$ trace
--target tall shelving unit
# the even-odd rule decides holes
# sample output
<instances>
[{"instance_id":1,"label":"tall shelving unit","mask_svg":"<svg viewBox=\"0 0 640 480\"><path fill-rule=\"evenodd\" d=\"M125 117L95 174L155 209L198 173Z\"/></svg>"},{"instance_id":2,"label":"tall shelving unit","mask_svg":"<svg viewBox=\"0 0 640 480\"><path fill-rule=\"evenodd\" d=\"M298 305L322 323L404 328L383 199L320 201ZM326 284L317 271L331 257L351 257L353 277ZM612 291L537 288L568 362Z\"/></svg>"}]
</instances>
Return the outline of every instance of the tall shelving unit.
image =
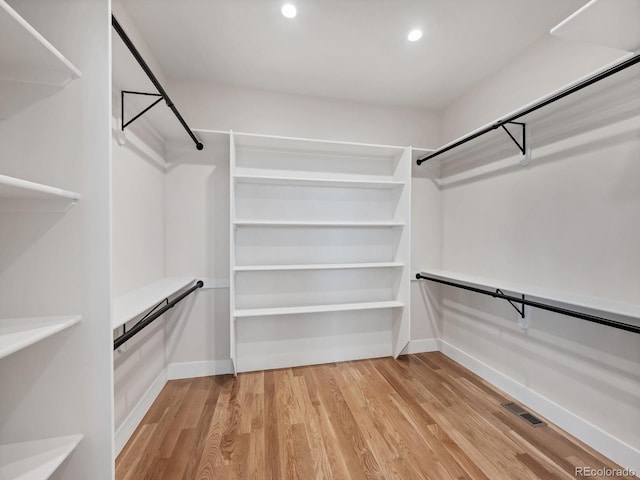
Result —
<instances>
[{"instance_id":1,"label":"tall shelving unit","mask_svg":"<svg viewBox=\"0 0 640 480\"><path fill-rule=\"evenodd\" d=\"M107 13L107 2L95 2L90 6L77 2L51 2L35 5L20 0L0 1L0 142L4 154L0 158L0 384L0 478L39 480L50 478L111 478L111 453L110 378L104 375L110 365L107 338L108 324L99 322L109 317L108 304L108 242L100 240L100 228L108 224L108 196L101 198L100 187L108 187L108 143L107 61L86 60L108 51L107 24L101 25L102 12ZM61 43L74 54L74 64L52 44ZM72 25L78 8L84 10L86 25ZM51 35L49 19L54 18L64 28ZM68 47L82 38L86 52ZM92 418L91 409L99 412L99 419ZM88 110L97 116L85 121ZM75 63L88 67L82 73ZM44 35L34 25L47 29Z\"/></svg>"},{"instance_id":2,"label":"tall shelving unit","mask_svg":"<svg viewBox=\"0 0 640 480\"><path fill-rule=\"evenodd\" d=\"M410 171L410 148L347 143L231 133L231 355L235 372L389 355L398 356L409 342Z\"/></svg>"}]
</instances>

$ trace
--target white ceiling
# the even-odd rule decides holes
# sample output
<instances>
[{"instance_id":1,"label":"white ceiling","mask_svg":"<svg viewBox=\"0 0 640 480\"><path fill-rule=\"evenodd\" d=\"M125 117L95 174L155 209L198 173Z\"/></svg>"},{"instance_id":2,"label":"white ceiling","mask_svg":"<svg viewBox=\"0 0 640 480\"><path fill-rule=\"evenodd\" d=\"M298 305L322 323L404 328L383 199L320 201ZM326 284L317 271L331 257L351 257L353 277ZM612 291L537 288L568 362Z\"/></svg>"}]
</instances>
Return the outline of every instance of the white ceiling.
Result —
<instances>
[{"instance_id":1,"label":"white ceiling","mask_svg":"<svg viewBox=\"0 0 640 480\"><path fill-rule=\"evenodd\" d=\"M290 21L279 13L284 0L126 0L123 5L149 45L166 75L179 79L208 81L274 91L394 105L441 109L508 62L537 40L549 34L549 30L584 4L587 0L291 0L298 7L298 16ZM407 42L407 31L420 27L424 32L423 38L415 43Z\"/></svg>"}]
</instances>

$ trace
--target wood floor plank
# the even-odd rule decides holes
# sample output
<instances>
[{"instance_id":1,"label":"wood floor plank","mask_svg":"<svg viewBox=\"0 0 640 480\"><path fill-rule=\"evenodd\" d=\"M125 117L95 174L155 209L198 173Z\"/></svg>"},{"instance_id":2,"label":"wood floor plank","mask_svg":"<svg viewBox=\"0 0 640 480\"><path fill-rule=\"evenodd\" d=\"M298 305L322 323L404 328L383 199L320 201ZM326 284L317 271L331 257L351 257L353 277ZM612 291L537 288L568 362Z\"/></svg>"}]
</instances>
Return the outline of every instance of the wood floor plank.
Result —
<instances>
[{"instance_id":1,"label":"wood floor plank","mask_svg":"<svg viewBox=\"0 0 640 480\"><path fill-rule=\"evenodd\" d=\"M274 480L367 480L563 480L575 478L575 467L620 468L612 462L553 425L535 428L503 407L511 398L439 352L404 356L397 360L386 358L240 374L237 378L231 376L205 377L168 382L116 460L116 480L225 480L229 479Z\"/></svg>"},{"instance_id":2,"label":"wood floor plank","mask_svg":"<svg viewBox=\"0 0 640 480\"><path fill-rule=\"evenodd\" d=\"M136 430L128 443L129 448L125 448L122 453L118 456L118 460L116 463L116 477L123 480L129 480L138 467L141 461L148 457L149 449L147 447L153 436L156 426L155 424L142 424Z\"/></svg>"},{"instance_id":3,"label":"wood floor plank","mask_svg":"<svg viewBox=\"0 0 640 480\"><path fill-rule=\"evenodd\" d=\"M375 367L375 363L359 362L358 366L363 372L360 388L364 391L367 399L368 409L375 420L375 424L389 443L391 453L398 455L396 463L403 465L406 469L415 472L408 477L447 479L455 478L457 473L465 473L454 464L449 464L449 468L444 466L450 461L450 456L437 454L436 450L441 448L437 443L430 441L432 438L428 428L435 421L429 416L425 416L424 411L415 403L405 401L391 385L384 378ZM403 473L402 478L407 478L407 474Z\"/></svg>"},{"instance_id":4,"label":"wood floor plank","mask_svg":"<svg viewBox=\"0 0 640 480\"><path fill-rule=\"evenodd\" d=\"M529 469L533 473L541 480L561 480L562 477L551 471L544 466L534 458L527 453L523 454L517 454L516 459Z\"/></svg>"},{"instance_id":5,"label":"wood floor plank","mask_svg":"<svg viewBox=\"0 0 640 480\"><path fill-rule=\"evenodd\" d=\"M324 463L324 459L320 458L319 461L323 463L316 468L317 475L320 472L328 478L333 478L337 479L348 478L349 472L339 444L337 435L329 418L328 410L319 398L316 380L311 369L306 369L304 372L305 383L308 387L308 397L315 411L318 423L319 433L321 436L324 452L326 452L326 459L329 469L327 472Z\"/></svg>"},{"instance_id":6,"label":"wood floor plank","mask_svg":"<svg viewBox=\"0 0 640 480\"><path fill-rule=\"evenodd\" d=\"M221 383L207 379L201 386L197 384L197 388L201 388L207 394L204 403L201 413L196 425L194 438L191 447L192 451L197 452L203 451L207 442L209 427L212 423L212 419L216 409L210 406L215 406L222 390ZM197 477L200 460L200 455L190 455L184 472L183 477L192 479Z\"/></svg>"},{"instance_id":7,"label":"wood floor plank","mask_svg":"<svg viewBox=\"0 0 640 480\"><path fill-rule=\"evenodd\" d=\"M252 428L250 439L249 452L247 462L248 478L259 480L265 479L267 470L265 464L266 460L265 453L265 431L261 428ZM264 395L256 395L255 397L260 405L263 405L264 401Z\"/></svg>"},{"instance_id":8,"label":"wood floor plank","mask_svg":"<svg viewBox=\"0 0 640 480\"><path fill-rule=\"evenodd\" d=\"M455 442L451 438L442 427L436 424L428 427L430 431L437 441L453 459L467 474L457 478L468 478L476 480L490 480L465 451Z\"/></svg>"},{"instance_id":9,"label":"wood floor plank","mask_svg":"<svg viewBox=\"0 0 640 480\"><path fill-rule=\"evenodd\" d=\"M193 446L196 440L197 432L195 429L183 429L180 435L175 448L169 460L167 461L165 470L160 478L167 479L173 479L177 480L185 478L184 474L191 457L190 452L193 452Z\"/></svg>"},{"instance_id":10,"label":"wood floor plank","mask_svg":"<svg viewBox=\"0 0 640 480\"><path fill-rule=\"evenodd\" d=\"M309 446L313 471L313 478L318 479L329 479L333 478L329 461L320 425L320 419L311 397L311 392L304 377L304 372L300 372L296 385L296 394L300 396L305 413L305 428L306 440Z\"/></svg>"},{"instance_id":11,"label":"wood floor plank","mask_svg":"<svg viewBox=\"0 0 640 480\"><path fill-rule=\"evenodd\" d=\"M346 462L349 473L355 475L355 478L363 478L370 479L383 478L378 463L370 450L354 417L337 385L334 376L338 374L324 368L319 368L314 371L322 402L328 410L330 420L340 443L343 456Z\"/></svg>"},{"instance_id":12,"label":"wood floor plank","mask_svg":"<svg viewBox=\"0 0 640 480\"><path fill-rule=\"evenodd\" d=\"M230 460L231 466L231 472L230 479L244 480L249 478L248 457L250 450L251 434L247 433L239 433L236 438L234 447L232 451Z\"/></svg>"},{"instance_id":13,"label":"wood floor plank","mask_svg":"<svg viewBox=\"0 0 640 480\"><path fill-rule=\"evenodd\" d=\"M225 464L221 448L224 425L224 421L230 400L232 382L228 381L227 383L221 386L207 432L203 449L199 458L199 464L194 478L198 480L212 480L216 478L215 473L218 468Z\"/></svg>"},{"instance_id":14,"label":"wood floor plank","mask_svg":"<svg viewBox=\"0 0 640 480\"><path fill-rule=\"evenodd\" d=\"M348 366L339 369L339 374L335 376L337 385L343 393L344 398L360 428L373 454L378 461L384 479L401 479L403 474L406 479L406 474L403 462L394 462L402 457L399 447L400 441L389 436L385 430L379 428L380 424L376 421L382 413L375 403L370 401L370 396L365 390L364 379L352 368ZM358 389L349 388L350 384L355 382L359 385Z\"/></svg>"},{"instance_id":15,"label":"wood floor plank","mask_svg":"<svg viewBox=\"0 0 640 480\"><path fill-rule=\"evenodd\" d=\"M223 413L225 414L223 418L224 425L220 441L220 449L225 463L231 463L232 456L237 446L237 441L239 426L239 421L241 414L241 405L238 398L240 382L236 380L231 385L231 390L227 409Z\"/></svg>"},{"instance_id":16,"label":"wood floor plank","mask_svg":"<svg viewBox=\"0 0 640 480\"><path fill-rule=\"evenodd\" d=\"M277 480L284 478L282 474L279 433L278 427L279 421L278 411L276 407L275 375L275 371L269 371L264 373L264 409L265 415L264 422L265 450L265 458L266 478L272 480Z\"/></svg>"}]
</instances>

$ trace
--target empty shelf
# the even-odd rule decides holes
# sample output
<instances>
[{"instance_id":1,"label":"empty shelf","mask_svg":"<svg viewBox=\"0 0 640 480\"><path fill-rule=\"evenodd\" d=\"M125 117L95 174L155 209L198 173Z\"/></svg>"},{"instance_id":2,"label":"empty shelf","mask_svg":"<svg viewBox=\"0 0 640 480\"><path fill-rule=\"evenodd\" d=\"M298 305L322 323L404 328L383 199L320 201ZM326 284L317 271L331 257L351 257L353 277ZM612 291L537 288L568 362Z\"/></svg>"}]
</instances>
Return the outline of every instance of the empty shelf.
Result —
<instances>
[{"instance_id":1,"label":"empty shelf","mask_svg":"<svg viewBox=\"0 0 640 480\"><path fill-rule=\"evenodd\" d=\"M5 210L16 210L40 208L41 209L52 208L57 209L65 209L79 201L81 197L80 194L50 186L36 183L4 175L0 175L0 209Z\"/></svg>"},{"instance_id":2,"label":"empty shelf","mask_svg":"<svg viewBox=\"0 0 640 480\"><path fill-rule=\"evenodd\" d=\"M0 477L4 480L45 480L49 478L82 440L82 435L72 435L70 436L57 437L41 440L10 444L0 445Z\"/></svg>"},{"instance_id":3,"label":"empty shelf","mask_svg":"<svg viewBox=\"0 0 640 480\"><path fill-rule=\"evenodd\" d=\"M366 310L379 309L399 308L404 306L403 302L395 301L383 301L381 302L351 303L347 304L320 305L314 306L286 307L273 308L251 309L240 309L233 311L236 318L246 317L267 316L314 313Z\"/></svg>"},{"instance_id":4,"label":"empty shelf","mask_svg":"<svg viewBox=\"0 0 640 480\"><path fill-rule=\"evenodd\" d=\"M237 183L246 184L288 185L295 186L343 187L346 188L358 188L389 189L398 188L404 186L405 182L394 181L372 180L352 180L324 178L296 177L263 176L253 175L235 175L234 179Z\"/></svg>"},{"instance_id":5,"label":"empty shelf","mask_svg":"<svg viewBox=\"0 0 640 480\"><path fill-rule=\"evenodd\" d=\"M625 303L593 297L573 294L536 286L527 285L513 282L505 282L478 276L442 270L424 270L421 274L445 280L484 287L494 290L498 288L504 291L522 294L532 298L552 302L568 308L576 307L589 310L603 314L614 315L631 319L640 319L640 305Z\"/></svg>"},{"instance_id":6,"label":"empty shelf","mask_svg":"<svg viewBox=\"0 0 640 480\"><path fill-rule=\"evenodd\" d=\"M81 320L81 315L71 316L41 317L22 318L0 319L0 359L72 326Z\"/></svg>"},{"instance_id":7,"label":"empty shelf","mask_svg":"<svg viewBox=\"0 0 640 480\"><path fill-rule=\"evenodd\" d=\"M145 312L153 307L164 299L178 292L188 286L196 280L192 277L169 277L129 293L116 298L112 301L112 322L114 330L123 325L135 317Z\"/></svg>"},{"instance_id":8,"label":"empty shelf","mask_svg":"<svg viewBox=\"0 0 640 480\"><path fill-rule=\"evenodd\" d=\"M2 76L0 83L0 120L8 118L35 102L52 94L61 89L72 80L80 77L80 72L57 50L39 33L3 0L0 0L0 69Z\"/></svg>"},{"instance_id":9,"label":"empty shelf","mask_svg":"<svg viewBox=\"0 0 640 480\"><path fill-rule=\"evenodd\" d=\"M400 262L380 262L378 263L353 263L331 264L311 264L289 265L259 265L237 266L233 269L237 272L264 271L299 270L327 270L350 269L388 268L402 267L404 264Z\"/></svg>"},{"instance_id":10,"label":"empty shelf","mask_svg":"<svg viewBox=\"0 0 640 480\"><path fill-rule=\"evenodd\" d=\"M320 221L267 221L245 220L237 220L232 223L237 226L271 227L338 227L357 228L380 227L399 227L404 226L404 222L342 222Z\"/></svg>"},{"instance_id":11,"label":"empty shelf","mask_svg":"<svg viewBox=\"0 0 640 480\"><path fill-rule=\"evenodd\" d=\"M551 30L551 34L574 41L578 41L601 46L632 52L640 50L640 29L638 25L640 18L640 0L592 0Z\"/></svg>"}]
</instances>

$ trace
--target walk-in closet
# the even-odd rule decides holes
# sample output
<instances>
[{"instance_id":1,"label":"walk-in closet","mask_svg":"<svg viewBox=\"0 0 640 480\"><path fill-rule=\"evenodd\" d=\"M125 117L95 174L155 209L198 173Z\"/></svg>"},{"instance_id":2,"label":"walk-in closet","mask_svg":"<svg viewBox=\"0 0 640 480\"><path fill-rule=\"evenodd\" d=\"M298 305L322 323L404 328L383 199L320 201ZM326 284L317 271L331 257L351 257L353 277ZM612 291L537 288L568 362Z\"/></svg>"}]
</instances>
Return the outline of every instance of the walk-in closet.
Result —
<instances>
[{"instance_id":1,"label":"walk-in closet","mask_svg":"<svg viewBox=\"0 0 640 480\"><path fill-rule=\"evenodd\" d=\"M317 479L516 480L640 478L640 0L181 0L0 0L0 480L130 480Z\"/></svg>"}]
</instances>

